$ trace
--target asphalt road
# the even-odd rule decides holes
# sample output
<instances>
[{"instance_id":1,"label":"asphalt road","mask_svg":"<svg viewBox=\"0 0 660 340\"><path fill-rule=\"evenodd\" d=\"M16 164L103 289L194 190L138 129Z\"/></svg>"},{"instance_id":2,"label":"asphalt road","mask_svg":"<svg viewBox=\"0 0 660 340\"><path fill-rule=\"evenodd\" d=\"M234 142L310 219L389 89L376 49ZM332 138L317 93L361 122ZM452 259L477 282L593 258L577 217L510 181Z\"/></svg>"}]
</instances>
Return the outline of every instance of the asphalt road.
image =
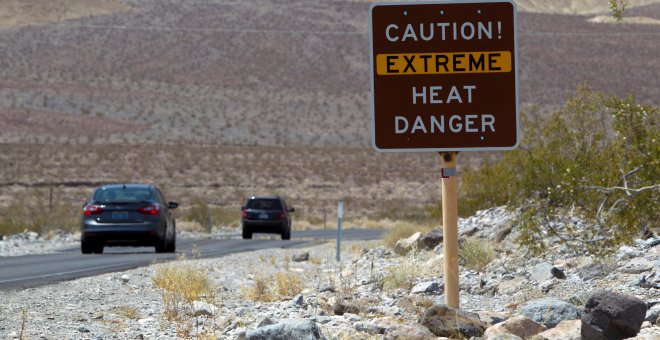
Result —
<instances>
[{"instance_id":1,"label":"asphalt road","mask_svg":"<svg viewBox=\"0 0 660 340\"><path fill-rule=\"evenodd\" d=\"M292 232L292 239L287 241L271 238L261 238L261 234L255 234L255 238L251 240L243 240L237 237L214 239L177 240L177 253L159 254L155 253L153 247L106 247L103 254L81 255L79 248L71 249L52 254L45 254L0 258L0 290L11 290L29 288L88 276L92 276L110 272L122 271L161 262L169 261L175 259L177 254L184 253L190 258L195 246L201 258L221 257L228 254L272 248L300 248L336 239L337 235L336 230L316 230ZM342 240L346 241L355 240L369 240L381 238L382 230L366 229L347 229L342 232Z\"/></svg>"}]
</instances>

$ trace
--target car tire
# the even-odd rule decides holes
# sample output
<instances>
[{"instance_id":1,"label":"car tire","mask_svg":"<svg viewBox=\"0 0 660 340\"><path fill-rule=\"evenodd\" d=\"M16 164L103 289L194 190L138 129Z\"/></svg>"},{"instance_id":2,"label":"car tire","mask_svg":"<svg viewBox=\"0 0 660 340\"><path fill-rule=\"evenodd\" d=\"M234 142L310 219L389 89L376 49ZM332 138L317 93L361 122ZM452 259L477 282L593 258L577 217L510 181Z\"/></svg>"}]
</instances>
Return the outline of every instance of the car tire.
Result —
<instances>
[{"instance_id":1,"label":"car tire","mask_svg":"<svg viewBox=\"0 0 660 340\"><path fill-rule=\"evenodd\" d=\"M166 249L165 251L169 253L172 253L176 251L176 234L174 230L172 237L167 240Z\"/></svg>"},{"instance_id":2,"label":"car tire","mask_svg":"<svg viewBox=\"0 0 660 340\"><path fill-rule=\"evenodd\" d=\"M93 245L88 242L82 241L81 244L81 250L82 254L92 254L94 250Z\"/></svg>"},{"instance_id":3,"label":"car tire","mask_svg":"<svg viewBox=\"0 0 660 340\"><path fill-rule=\"evenodd\" d=\"M166 237L162 237L164 238L158 240L155 246L155 252L158 253L162 253L166 252L167 248L167 241Z\"/></svg>"},{"instance_id":4,"label":"car tire","mask_svg":"<svg viewBox=\"0 0 660 340\"><path fill-rule=\"evenodd\" d=\"M93 252L96 254L102 254L104 250L104 245L102 244L95 244L93 248Z\"/></svg>"},{"instance_id":5,"label":"car tire","mask_svg":"<svg viewBox=\"0 0 660 340\"><path fill-rule=\"evenodd\" d=\"M252 239L252 232L248 229L245 226L242 231L242 238L245 239Z\"/></svg>"},{"instance_id":6,"label":"car tire","mask_svg":"<svg viewBox=\"0 0 660 340\"><path fill-rule=\"evenodd\" d=\"M290 240L290 230L288 230L284 231L281 235L281 239L284 240Z\"/></svg>"}]
</instances>

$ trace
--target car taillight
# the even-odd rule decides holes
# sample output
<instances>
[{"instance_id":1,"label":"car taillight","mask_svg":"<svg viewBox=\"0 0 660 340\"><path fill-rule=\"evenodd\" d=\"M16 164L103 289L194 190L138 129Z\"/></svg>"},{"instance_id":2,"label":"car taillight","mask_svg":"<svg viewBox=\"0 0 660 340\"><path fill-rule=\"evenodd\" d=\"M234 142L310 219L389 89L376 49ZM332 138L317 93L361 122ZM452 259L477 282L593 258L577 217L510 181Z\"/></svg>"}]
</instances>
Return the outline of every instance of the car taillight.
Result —
<instances>
[{"instance_id":1,"label":"car taillight","mask_svg":"<svg viewBox=\"0 0 660 340\"><path fill-rule=\"evenodd\" d=\"M248 213L247 210L243 210L242 212L242 216L243 218L247 218L248 217Z\"/></svg>"},{"instance_id":2,"label":"car taillight","mask_svg":"<svg viewBox=\"0 0 660 340\"><path fill-rule=\"evenodd\" d=\"M83 208L83 214L85 215L89 215L100 214L102 211L101 207L97 205L85 205Z\"/></svg>"},{"instance_id":3,"label":"car taillight","mask_svg":"<svg viewBox=\"0 0 660 340\"><path fill-rule=\"evenodd\" d=\"M160 210L160 206L157 204L152 204L154 205L149 205L138 209L138 212L145 214L157 215L158 214Z\"/></svg>"},{"instance_id":4,"label":"car taillight","mask_svg":"<svg viewBox=\"0 0 660 340\"><path fill-rule=\"evenodd\" d=\"M284 212L280 212L280 220L282 220L286 219L286 214Z\"/></svg>"}]
</instances>

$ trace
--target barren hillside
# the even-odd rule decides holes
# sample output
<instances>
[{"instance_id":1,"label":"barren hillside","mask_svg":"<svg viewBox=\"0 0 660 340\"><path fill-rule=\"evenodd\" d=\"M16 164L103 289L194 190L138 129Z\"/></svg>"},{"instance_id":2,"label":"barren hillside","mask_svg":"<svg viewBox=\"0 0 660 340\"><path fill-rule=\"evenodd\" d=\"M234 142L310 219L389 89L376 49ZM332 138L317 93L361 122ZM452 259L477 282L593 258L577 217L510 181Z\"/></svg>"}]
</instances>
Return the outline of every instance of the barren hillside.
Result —
<instances>
[{"instance_id":1,"label":"barren hillside","mask_svg":"<svg viewBox=\"0 0 660 340\"><path fill-rule=\"evenodd\" d=\"M242 194L249 194L258 189L290 195L312 209L316 198L328 203L342 197L358 197L365 212L387 211L387 204L418 207L437 201L437 155L375 156L369 147L369 66L368 1L221 1L104 0L4 1L1 10L4 26L0 27L0 141L4 160L0 166L0 207L6 207L17 192L39 183L88 183L66 199L77 204L94 183L109 181L149 181L169 184L187 200L199 195L211 202L236 204ZM523 108L537 107L540 115L561 104L585 80L595 88L623 96L633 91L640 102L657 105L660 86L660 25L597 23L588 21L596 15L607 14L607 7L590 5L565 11L576 2L543 2L519 1L519 91ZM659 1L633 1L627 15L660 20ZM162 165L157 158L142 158L137 150L158 150L160 144L168 155ZM481 154L461 154L461 166L475 164ZM148 149L136 146L141 143L151 144Z\"/></svg>"},{"instance_id":2,"label":"barren hillside","mask_svg":"<svg viewBox=\"0 0 660 340\"><path fill-rule=\"evenodd\" d=\"M54 22L35 19L35 25L0 30L0 102L0 142L97 143L186 143L333 147L338 146L369 147L368 3L348 1L215 1L193 2L134 0L122 5L130 10ZM660 48L659 25L611 24L590 24L588 16L521 12L519 16L519 59L521 103L545 108L557 105L582 82L588 81L596 88L623 95L633 91L643 103L656 103L660 77L654 76L660 68L657 52ZM659 19L660 4L643 2L628 13ZM47 120L53 116L61 127L54 131L29 128ZM526 1L519 4L522 10L550 12L540 2ZM104 131L94 131L98 124L111 127Z\"/></svg>"}]
</instances>

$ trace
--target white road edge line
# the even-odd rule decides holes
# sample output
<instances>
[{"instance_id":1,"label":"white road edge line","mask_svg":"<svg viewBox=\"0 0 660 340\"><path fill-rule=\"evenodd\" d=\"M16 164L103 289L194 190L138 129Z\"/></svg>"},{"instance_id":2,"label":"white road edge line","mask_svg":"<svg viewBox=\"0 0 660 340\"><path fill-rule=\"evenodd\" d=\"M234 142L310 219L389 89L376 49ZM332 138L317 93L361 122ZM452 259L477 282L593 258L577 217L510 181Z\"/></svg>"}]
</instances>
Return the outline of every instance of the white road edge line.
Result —
<instances>
[{"instance_id":1,"label":"white road edge line","mask_svg":"<svg viewBox=\"0 0 660 340\"><path fill-rule=\"evenodd\" d=\"M56 276L60 276L70 274L78 273L87 271L91 271L99 269L104 269L116 267L121 267L127 264L116 264L118 265L105 266L101 266L83 269L64 272L49 274L45 274L21 278L17 279L5 280L0 281L0 284L5 283L35 279L40 278L44 278Z\"/></svg>"}]
</instances>

